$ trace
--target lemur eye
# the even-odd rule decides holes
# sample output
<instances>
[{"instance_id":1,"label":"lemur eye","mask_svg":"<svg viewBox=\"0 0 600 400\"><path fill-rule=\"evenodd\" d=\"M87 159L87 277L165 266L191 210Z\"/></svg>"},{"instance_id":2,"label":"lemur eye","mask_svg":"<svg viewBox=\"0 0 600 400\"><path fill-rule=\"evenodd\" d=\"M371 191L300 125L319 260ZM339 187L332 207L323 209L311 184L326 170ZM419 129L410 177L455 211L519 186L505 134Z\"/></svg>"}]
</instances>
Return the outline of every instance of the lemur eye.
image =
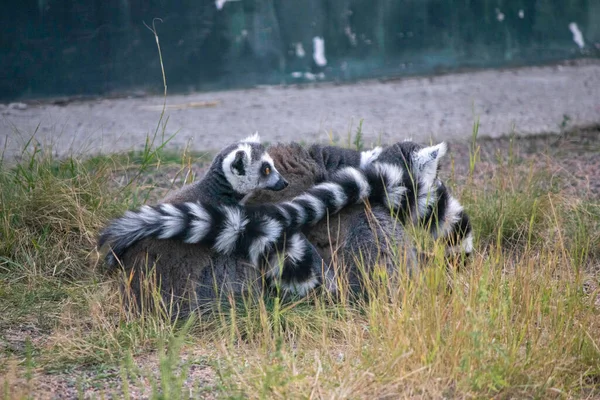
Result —
<instances>
[{"instance_id":1,"label":"lemur eye","mask_svg":"<svg viewBox=\"0 0 600 400\"><path fill-rule=\"evenodd\" d=\"M262 167L262 173L266 176L268 176L271 172L271 168L269 164L265 162Z\"/></svg>"}]
</instances>

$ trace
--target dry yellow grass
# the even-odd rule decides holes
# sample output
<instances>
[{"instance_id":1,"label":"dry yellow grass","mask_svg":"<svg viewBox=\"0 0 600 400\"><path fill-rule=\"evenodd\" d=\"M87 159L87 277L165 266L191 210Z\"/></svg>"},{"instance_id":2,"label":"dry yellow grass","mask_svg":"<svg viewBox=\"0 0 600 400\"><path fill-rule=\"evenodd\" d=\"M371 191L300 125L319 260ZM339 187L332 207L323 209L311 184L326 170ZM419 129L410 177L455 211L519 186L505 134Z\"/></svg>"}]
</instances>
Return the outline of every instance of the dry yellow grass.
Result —
<instances>
[{"instance_id":1,"label":"dry yellow grass","mask_svg":"<svg viewBox=\"0 0 600 400\"><path fill-rule=\"evenodd\" d=\"M256 298L210 316L174 322L167 316L148 312L135 316L122 311L117 277L102 276L94 246L98 229L111 216L146 199L151 186L115 178L140 167L125 157L58 161L39 153L15 166L0 165L0 338L3 347L0 367L4 398L85 397L179 398L187 397L270 398L591 398L600 396L600 291L600 205L597 200L563 191L560 182L550 181L547 168L524 162L495 162L482 172L474 158L472 176L466 171L462 184L455 188L473 218L477 251L471 262L459 269L444 259L436 246L427 249L434 256L417 277L402 280L399 287L390 286L388 276L375 276L364 299L333 302L318 294L294 303L281 303L275 298ZM159 153L142 155L143 177L151 175Z\"/></svg>"}]
</instances>

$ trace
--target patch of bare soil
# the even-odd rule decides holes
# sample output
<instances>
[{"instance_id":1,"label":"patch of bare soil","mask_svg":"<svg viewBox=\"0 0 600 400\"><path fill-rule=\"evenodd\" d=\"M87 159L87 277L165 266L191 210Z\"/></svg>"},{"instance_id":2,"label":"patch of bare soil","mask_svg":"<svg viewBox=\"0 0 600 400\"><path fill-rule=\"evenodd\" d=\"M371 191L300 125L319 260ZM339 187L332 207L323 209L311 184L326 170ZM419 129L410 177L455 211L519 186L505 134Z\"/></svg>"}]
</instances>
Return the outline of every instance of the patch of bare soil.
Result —
<instances>
[{"instance_id":1,"label":"patch of bare soil","mask_svg":"<svg viewBox=\"0 0 600 400\"><path fill-rule=\"evenodd\" d=\"M161 364L157 352L135 356L131 362L121 366L101 365L76 367L68 370L52 371L34 366L26 367L27 361L14 358L3 369L3 389L10 399L31 398L48 400L63 399L80 399L123 398L127 393L131 399L147 399L155 397L160 393L165 393L162 387ZM184 349L179 364L172 373L171 378L179 376L185 363L186 374L182 384L171 382L184 398L193 398L212 399L216 398L216 375L209 363L205 351L197 348L191 349Z\"/></svg>"},{"instance_id":2,"label":"patch of bare soil","mask_svg":"<svg viewBox=\"0 0 600 400\"><path fill-rule=\"evenodd\" d=\"M546 170L550 173L550 177L553 181L548 183L558 188L565 194L577 197L596 199L600 199L600 125L566 131L561 134L552 134L521 137L517 136L494 139L478 139L477 144L480 148L480 160L476 166L474 175L476 183L485 181L498 166L498 164L511 162L536 170ZM464 141L450 142L451 157L454 168L454 176L459 183L467 176L469 168L469 154L471 143ZM445 174L451 169L446 166Z\"/></svg>"}]
</instances>

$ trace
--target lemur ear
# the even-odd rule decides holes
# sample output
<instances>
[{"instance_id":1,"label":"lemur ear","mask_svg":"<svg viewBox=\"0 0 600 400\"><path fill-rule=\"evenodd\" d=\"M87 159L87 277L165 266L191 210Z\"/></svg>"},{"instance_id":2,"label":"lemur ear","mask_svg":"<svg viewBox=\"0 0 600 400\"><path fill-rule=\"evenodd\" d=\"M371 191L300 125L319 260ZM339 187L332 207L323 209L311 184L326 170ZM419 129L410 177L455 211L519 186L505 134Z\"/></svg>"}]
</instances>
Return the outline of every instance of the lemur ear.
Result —
<instances>
[{"instance_id":1,"label":"lemur ear","mask_svg":"<svg viewBox=\"0 0 600 400\"><path fill-rule=\"evenodd\" d=\"M419 175L421 181L427 184L432 185L437 175L439 163L440 159L447 153L447 146L445 142L443 142L437 145L426 147L420 150L415 154L414 159Z\"/></svg>"},{"instance_id":2,"label":"lemur ear","mask_svg":"<svg viewBox=\"0 0 600 400\"><path fill-rule=\"evenodd\" d=\"M231 164L231 170L234 174L239 175L245 175L245 159L247 156L245 152L241 150L240 150L236 152L235 157L232 163Z\"/></svg>"},{"instance_id":3,"label":"lemur ear","mask_svg":"<svg viewBox=\"0 0 600 400\"><path fill-rule=\"evenodd\" d=\"M253 134L254 135L249 136L241 141L243 143L260 143L261 140L259 135L257 131Z\"/></svg>"}]
</instances>

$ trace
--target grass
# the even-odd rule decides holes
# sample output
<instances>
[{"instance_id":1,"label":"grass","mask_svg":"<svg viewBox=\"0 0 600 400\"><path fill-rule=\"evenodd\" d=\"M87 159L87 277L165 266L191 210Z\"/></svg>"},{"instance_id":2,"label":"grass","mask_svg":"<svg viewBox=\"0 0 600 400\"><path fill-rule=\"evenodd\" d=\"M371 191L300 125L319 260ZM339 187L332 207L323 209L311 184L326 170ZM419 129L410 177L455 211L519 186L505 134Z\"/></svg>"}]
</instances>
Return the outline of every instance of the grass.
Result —
<instances>
[{"instance_id":1,"label":"grass","mask_svg":"<svg viewBox=\"0 0 600 400\"><path fill-rule=\"evenodd\" d=\"M276 298L254 298L209 316L179 321L152 311L133 316L122 309L117 277L104 276L94 244L99 230L108 219L169 189L169 180L189 181L196 155L167 153L163 147L149 144L143 152L82 160L70 159L58 160L37 150L16 165L0 164L0 341L3 345L0 369L3 398L35 398L51 394L101 398L105 396L174 399L195 396L237 398L515 398L599 397L600 373L600 273L600 206L596 199L569 195L547 169L518 159L513 148L499 154L486 171L478 171L482 164L475 130L466 177L449 177L472 218L476 234L476 256L460 271L445 261L438 246L430 250L434 256L419 276L393 287L385 277L374 279L364 300L335 302L316 294L298 302L282 303ZM353 145L362 146L360 138Z\"/></svg>"}]
</instances>

